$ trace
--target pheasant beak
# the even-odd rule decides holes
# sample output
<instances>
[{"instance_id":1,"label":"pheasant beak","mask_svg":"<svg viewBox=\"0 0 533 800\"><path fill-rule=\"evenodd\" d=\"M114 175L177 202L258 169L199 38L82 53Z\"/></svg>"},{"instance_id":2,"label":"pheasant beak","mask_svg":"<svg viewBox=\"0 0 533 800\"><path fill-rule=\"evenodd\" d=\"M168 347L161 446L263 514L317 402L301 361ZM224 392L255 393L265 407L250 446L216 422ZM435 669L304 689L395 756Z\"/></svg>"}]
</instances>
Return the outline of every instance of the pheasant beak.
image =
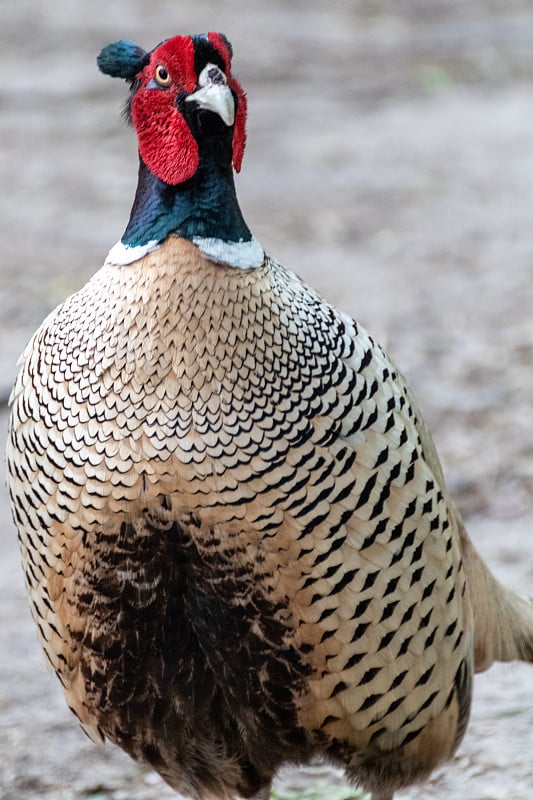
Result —
<instances>
[{"instance_id":1,"label":"pheasant beak","mask_svg":"<svg viewBox=\"0 0 533 800\"><path fill-rule=\"evenodd\" d=\"M186 97L186 101L195 101L200 108L212 111L220 116L220 117L227 126L233 125L235 118L235 101L231 90L227 84L226 77L219 67L209 62L200 74L198 81L200 88L196 91Z\"/></svg>"}]
</instances>

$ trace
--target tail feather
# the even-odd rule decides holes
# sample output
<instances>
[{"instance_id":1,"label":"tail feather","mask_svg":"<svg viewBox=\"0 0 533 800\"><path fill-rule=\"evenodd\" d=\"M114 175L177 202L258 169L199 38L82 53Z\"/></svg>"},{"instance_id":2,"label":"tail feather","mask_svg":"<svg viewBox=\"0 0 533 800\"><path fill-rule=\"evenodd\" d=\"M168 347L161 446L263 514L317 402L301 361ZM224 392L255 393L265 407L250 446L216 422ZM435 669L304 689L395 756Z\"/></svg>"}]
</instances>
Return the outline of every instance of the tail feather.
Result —
<instances>
[{"instance_id":1,"label":"tail feather","mask_svg":"<svg viewBox=\"0 0 533 800\"><path fill-rule=\"evenodd\" d=\"M484 671L495 661L507 661L520 660L533 663L533 603L520 597L499 582L491 573L472 543L458 514L458 522L462 546L462 551L474 621L474 655L476 672Z\"/></svg>"}]
</instances>

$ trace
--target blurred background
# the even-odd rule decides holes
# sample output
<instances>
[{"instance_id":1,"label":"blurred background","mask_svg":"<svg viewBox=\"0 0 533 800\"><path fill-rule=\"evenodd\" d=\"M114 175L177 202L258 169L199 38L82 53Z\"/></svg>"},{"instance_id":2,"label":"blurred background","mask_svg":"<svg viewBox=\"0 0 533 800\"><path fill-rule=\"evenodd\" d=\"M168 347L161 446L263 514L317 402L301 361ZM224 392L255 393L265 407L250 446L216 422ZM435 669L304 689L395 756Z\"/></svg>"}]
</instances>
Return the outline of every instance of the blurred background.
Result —
<instances>
[{"instance_id":1,"label":"blurred background","mask_svg":"<svg viewBox=\"0 0 533 800\"><path fill-rule=\"evenodd\" d=\"M234 69L249 97L249 145L237 187L246 219L265 248L365 326L386 346L410 381L436 440L450 487L468 523L474 541L499 576L525 594L533 594L533 108L533 2L524 0L248 0L42 0L2 0L0 15L0 437L5 441L7 399L22 346L47 313L95 272L126 225L136 183L135 138L119 119L127 85L99 74L94 59L102 46L118 38L131 38L148 49L169 35L216 30L225 32L234 45ZM97 748L84 737L64 704L58 683L46 670L26 604L15 534L7 505L2 462L0 480L0 799L6 800L160 800L174 795L152 774L142 770L111 746ZM533 667L514 665L494 668L478 678L471 726L456 759L408 797L459 800L529 800L533 786Z\"/></svg>"}]
</instances>

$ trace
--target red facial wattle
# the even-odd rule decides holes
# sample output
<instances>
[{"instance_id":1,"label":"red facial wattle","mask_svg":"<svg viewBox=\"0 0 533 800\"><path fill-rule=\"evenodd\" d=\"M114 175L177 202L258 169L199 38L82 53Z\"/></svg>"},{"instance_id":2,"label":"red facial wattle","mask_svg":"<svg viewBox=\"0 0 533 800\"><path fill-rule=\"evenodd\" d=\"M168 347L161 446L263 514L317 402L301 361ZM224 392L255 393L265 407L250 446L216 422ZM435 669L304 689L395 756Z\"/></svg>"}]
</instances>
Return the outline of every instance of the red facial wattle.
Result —
<instances>
[{"instance_id":1,"label":"red facial wattle","mask_svg":"<svg viewBox=\"0 0 533 800\"><path fill-rule=\"evenodd\" d=\"M178 86L188 92L194 91L197 82L194 67L194 44L190 37L178 36L167 41L153 52L149 63L138 76L141 82L141 86L134 95L132 103L132 118L138 137L140 155L150 170L164 182L173 185L181 183L191 178L196 172L199 162L198 146L186 121L176 106ZM167 88L157 89L155 76L157 67L160 63L165 65L172 77L172 84Z\"/></svg>"},{"instance_id":2,"label":"red facial wattle","mask_svg":"<svg viewBox=\"0 0 533 800\"><path fill-rule=\"evenodd\" d=\"M212 32L208 32L207 37L220 54L224 62L228 85L237 95L237 106L234 126L233 147L233 166L236 171L240 173L246 142L247 101L245 93L241 86L235 79L231 77L231 56L226 39L220 33Z\"/></svg>"},{"instance_id":3,"label":"red facial wattle","mask_svg":"<svg viewBox=\"0 0 533 800\"><path fill-rule=\"evenodd\" d=\"M235 79L230 79L227 84L236 92L238 100L234 125L233 148L233 166L236 171L240 172L246 144L246 131L247 105L246 96L240 84Z\"/></svg>"}]
</instances>

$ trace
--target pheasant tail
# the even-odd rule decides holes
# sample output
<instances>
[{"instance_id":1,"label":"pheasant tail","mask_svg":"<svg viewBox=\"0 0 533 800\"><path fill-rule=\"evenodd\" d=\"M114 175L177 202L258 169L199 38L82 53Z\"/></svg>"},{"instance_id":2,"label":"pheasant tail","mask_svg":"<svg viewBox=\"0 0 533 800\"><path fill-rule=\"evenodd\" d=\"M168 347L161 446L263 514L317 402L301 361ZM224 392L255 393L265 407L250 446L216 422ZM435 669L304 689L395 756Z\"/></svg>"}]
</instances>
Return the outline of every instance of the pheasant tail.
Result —
<instances>
[{"instance_id":1,"label":"pheasant tail","mask_svg":"<svg viewBox=\"0 0 533 800\"><path fill-rule=\"evenodd\" d=\"M496 661L507 662L517 660L533 663L533 603L520 597L498 581L490 571L471 541L461 520L458 516L458 525L461 542L462 554L473 613L474 627L474 663L477 672L484 671Z\"/></svg>"}]
</instances>

